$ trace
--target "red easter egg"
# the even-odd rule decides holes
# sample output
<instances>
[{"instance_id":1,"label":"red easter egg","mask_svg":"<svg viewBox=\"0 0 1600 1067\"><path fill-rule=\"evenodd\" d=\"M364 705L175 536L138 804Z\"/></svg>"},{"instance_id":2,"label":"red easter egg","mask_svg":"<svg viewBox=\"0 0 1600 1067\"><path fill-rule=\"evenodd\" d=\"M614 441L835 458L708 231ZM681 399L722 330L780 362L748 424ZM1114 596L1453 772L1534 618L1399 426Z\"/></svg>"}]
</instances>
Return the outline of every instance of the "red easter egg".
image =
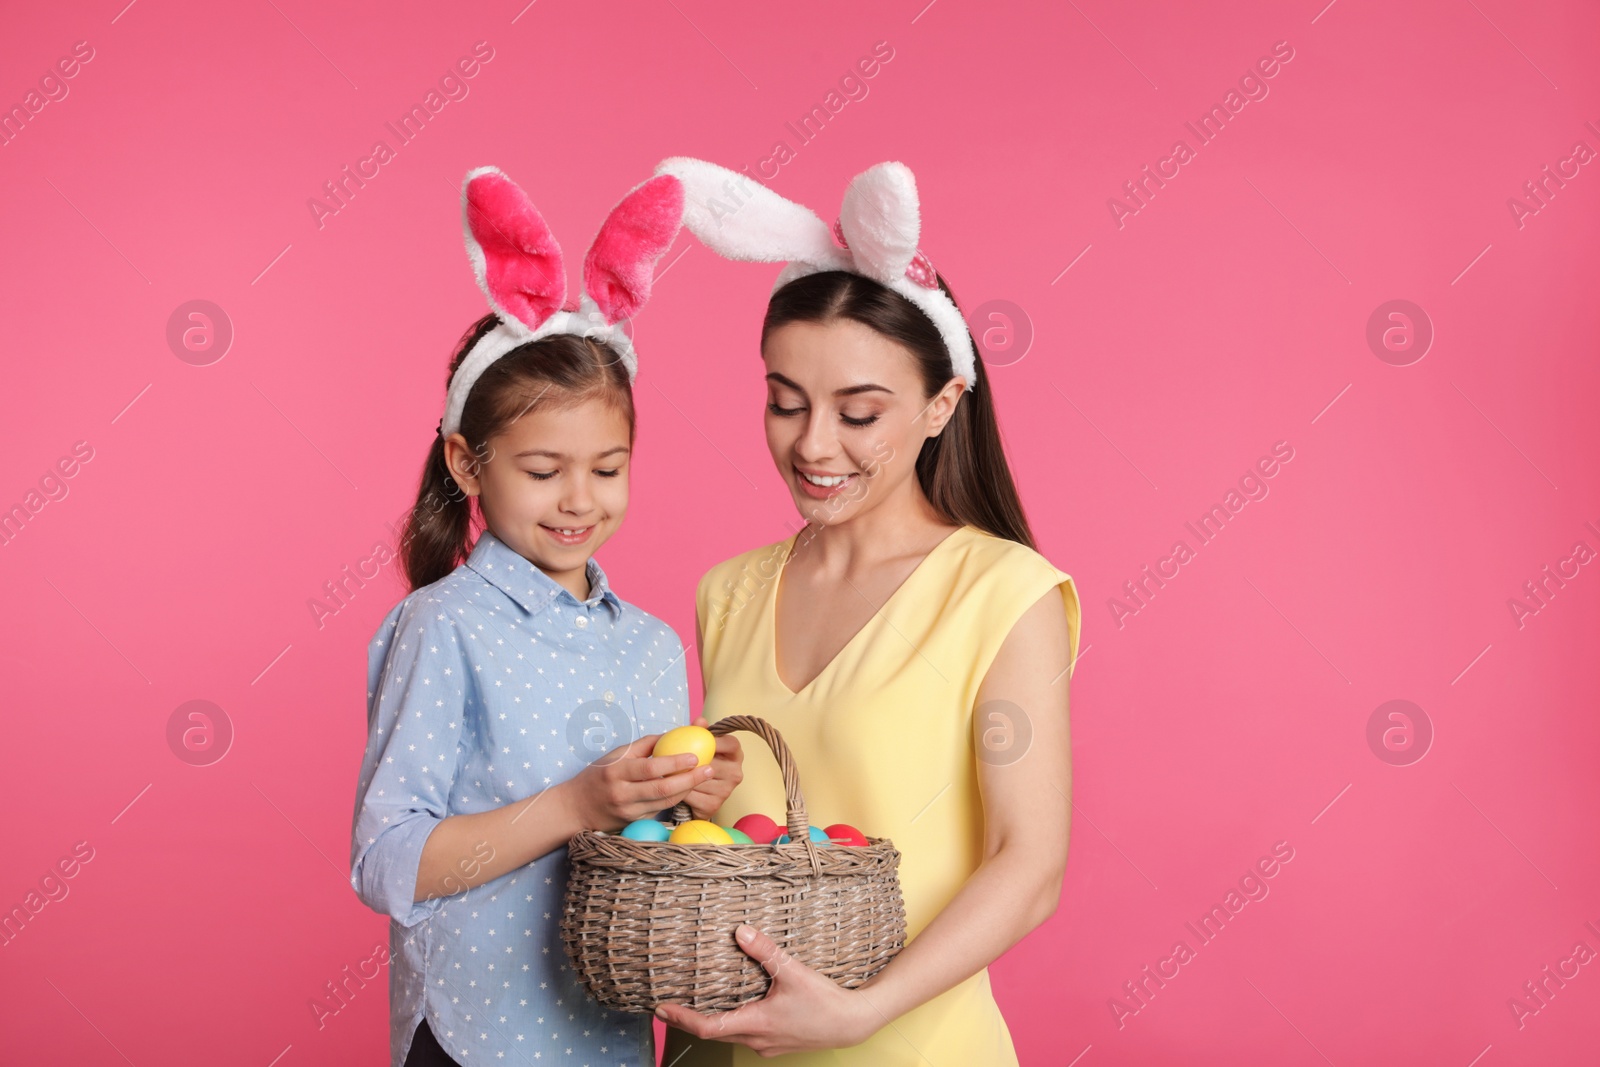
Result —
<instances>
[{"instance_id":1,"label":"red easter egg","mask_svg":"<svg viewBox=\"0 0 1600 1067\"><path fill-rule=\"evenodd\" d=\"M825 828L824 832L831 841L838 845L854 847L864 847L868 845L866 837L858 830L848 824L839 823L831 825Z\"/></svg>"},{"instance_id":2,"label":"red easter egg","mask_svg":"<svg viewBox=\"0 0 1600 1067\"><path fill-rule=\"evenodd\" d=\"M784 832L784 828L764 814L749 814L735 821L734 827L748 835L754 843L769 844Z\"/></svg>"}]
</instances>

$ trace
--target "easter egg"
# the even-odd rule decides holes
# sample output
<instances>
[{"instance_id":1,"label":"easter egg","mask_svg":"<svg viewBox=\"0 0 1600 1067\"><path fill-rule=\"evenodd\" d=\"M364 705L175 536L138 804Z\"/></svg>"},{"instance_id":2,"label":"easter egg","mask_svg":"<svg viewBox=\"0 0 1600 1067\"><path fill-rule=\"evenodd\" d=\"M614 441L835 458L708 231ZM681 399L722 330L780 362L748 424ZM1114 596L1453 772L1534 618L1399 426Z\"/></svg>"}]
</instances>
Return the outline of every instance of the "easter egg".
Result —
<instances>
[{"instance_id":1,"label":"easter egg","mask_svg":"<svg viewBox=\"0 0 1600 1067\"><path fill-rule=\"evenodd\" d=\"M679 727L668 731L659 738L652 752L652 756L661 757L687 753L695 755L697 759L696 767L708 765L713 757L717 738L706 728L691 725Z\"/></svg>"},{"instance_id":2,"label":"easter egg","mask_svg":"<svg viewBox=\"0 0 1600 1067\"><path fill-rule=\"evenodd\" d=\"M628 839L640 841L660 842L669 840L670 829L664 824L654 819L642 819L629 823L621 832L621 836Z\"/></svg>"},{"instance_id":3,"label":"easter egg","mask_svg":"<svg viewBox=\"0 0 1600 1067\"><path fill-rule=\"evenodd\" d=\"M828 826L824 832L831 841L840 845L854 847L865 847L868 843L864 835L858 830L848 824L839 823Z\"/></svg>"},{"instance_id":4,"label":"easter egg","mask_svg":"<svg viewBox=\"0 0 1600 1067\"><path fill-rule=\"evenodd\" d=\"M832 843L825 832L819 828L812 826L807 829L811 840L821 847L830 847ZM773 843L778 844L790 844L790 837L789 833L784 833Z\"/></svg>"},{"instance_id":5,"label":"easter egg","mask_svg":"<svg viewBox=\"0 0 1600 1067\"><path fill-rule=\"evenodd\" d=\"M743 817L734 824L736 828L747 834L754 843L772 843L777 836L783 832L781 827L765 814L751 814Z\"/></svg>"},{"instance_id":6,"label":"easter egg","mask_svg":"<svg viewBox=\"0 0 1600 1067\"><path fill-rule=\"evenodd\" d=\"M725 830L730 836L734 844L753 844L755 843L749 835L736 828L729 828Z\"/></svg>"},{"instance_id":7,"label":"easter egg","mask_svg":"<svg viewBox=\"0 0 1600 1067\"><path fill-rule=\"evenodd\" d=\"M723 845L732 844L733 840L725 829L706 820L690 819L673 829L668 839L671 843L686 844L716 844Z\"/></svg>"}]
</instances>

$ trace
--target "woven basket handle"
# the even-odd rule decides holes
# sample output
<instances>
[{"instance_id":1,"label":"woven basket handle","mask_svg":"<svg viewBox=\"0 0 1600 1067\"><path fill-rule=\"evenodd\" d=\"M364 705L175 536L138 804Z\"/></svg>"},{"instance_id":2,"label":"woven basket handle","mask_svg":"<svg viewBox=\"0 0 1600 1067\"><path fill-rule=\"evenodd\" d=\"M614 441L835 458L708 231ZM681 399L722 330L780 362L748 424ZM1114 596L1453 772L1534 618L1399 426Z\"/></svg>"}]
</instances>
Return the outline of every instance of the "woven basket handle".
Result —
<instances>
[{"instance_id":1,"label":"woven basket handle","mask_svg":"<svg viewBox=\"0 0 1600 1067\"><path fill-rule=\"evenodd\" d=\"M707 727L717 737L738 730L753 732L763 739L776 757L783 780L786 797L786 821L791 842L810 844L808 815L800 786L797 766L792 753L776 727L762 718L746 715L726 716ZM671 817L674 826L695 818L686 800L673 807Z\"/></svg>"}]
</instances>

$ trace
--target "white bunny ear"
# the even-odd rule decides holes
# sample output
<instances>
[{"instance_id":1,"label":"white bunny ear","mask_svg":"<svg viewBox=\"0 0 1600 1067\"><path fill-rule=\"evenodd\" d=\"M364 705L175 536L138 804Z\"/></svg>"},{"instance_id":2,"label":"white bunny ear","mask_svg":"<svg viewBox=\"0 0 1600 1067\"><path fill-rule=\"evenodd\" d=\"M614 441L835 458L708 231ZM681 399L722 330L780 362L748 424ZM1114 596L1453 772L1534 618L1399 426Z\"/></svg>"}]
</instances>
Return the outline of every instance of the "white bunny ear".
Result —
<instances>
[{"instance_id":1,"label":"white bunny ear","mask_svg":"<svg viewBox=\"0 0 1600 1067\"><path fill-rule=\"evenodd\" d=\"M707 248L728 259L762 262L804 261L821 269L849 269L849 256L833 243L828 226L812 211L784 198L742 174L708 162L685 157L671 157L658 165L655 174L672 174L683 184L685 196L684 224Z\"/></svg>"},{"instance_id":2,"label":"white bunny ear","mask_svg":"<svg viewBox=\"0 0 1600 1067\"><path fill-rule=\"evenodd\" d=\"M917 252L920 229L919 201L913 175L909 168L898 162L884 162L870 168L852 179L843 198L839 223L854 260L856 271L887 285L903 277Z\"/></svg>"}]
</instances>

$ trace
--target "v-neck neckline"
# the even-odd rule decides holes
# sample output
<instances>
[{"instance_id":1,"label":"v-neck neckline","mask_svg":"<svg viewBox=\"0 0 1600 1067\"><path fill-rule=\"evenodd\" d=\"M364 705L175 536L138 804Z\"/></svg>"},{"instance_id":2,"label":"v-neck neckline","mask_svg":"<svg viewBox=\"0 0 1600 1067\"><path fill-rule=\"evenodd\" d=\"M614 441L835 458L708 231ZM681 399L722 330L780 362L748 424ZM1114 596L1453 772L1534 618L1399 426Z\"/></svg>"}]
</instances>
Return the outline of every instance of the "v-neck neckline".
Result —
<instances>
[{"instance_id":1,"label":"v-neck neckline","mask_svg":"<svg viewBox=\"0 0 1600 1067\"><path fill-rule=\"evenodd\" d=\"M773 593L769 599L766 613L768 658L770 673L784 693L792 698L798 698L805 694L842 659L884 613L891 603L924 571L929 560L949 542L969 529L966 524L950 532L931 548L888 597L820 670L798 690L791 689L781 676L778 666L778 640L777 629L778 603L783 576L801 530L792 535L784 549L784 555L773 583Z\"/></svg>"}]
</instances>

